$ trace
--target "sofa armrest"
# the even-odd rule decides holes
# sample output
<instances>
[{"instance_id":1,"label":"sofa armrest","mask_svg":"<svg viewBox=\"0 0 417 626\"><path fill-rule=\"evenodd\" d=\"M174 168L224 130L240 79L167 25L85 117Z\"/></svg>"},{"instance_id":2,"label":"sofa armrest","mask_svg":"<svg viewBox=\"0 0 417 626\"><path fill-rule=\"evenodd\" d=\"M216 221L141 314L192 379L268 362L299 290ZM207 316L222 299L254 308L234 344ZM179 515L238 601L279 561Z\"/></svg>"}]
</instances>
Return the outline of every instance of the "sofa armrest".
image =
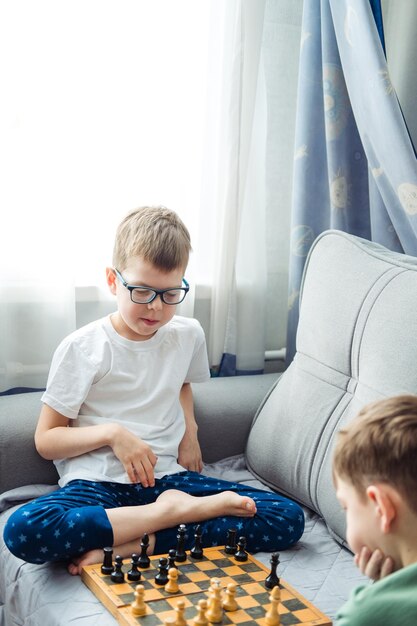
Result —
<instances>
[{"instance_id":1,"label":"sofa armrest","mask_svg":"<svg viewBox=\"0 0 417 626\"><path fill-rule=\"evenodd\" d=\"M213 378L206 382L192 385L196 419L198 426L198 436L204 462L211 463L227 457L244 453L253 419L263 399L281 375L274 373L268 374Z\"/></svg>"},{"instance_id":2,"label":"sofa armrest","mask_svg":"<svg viewBox=\"0 0 417 626\"><path fill-rule=\"evenodd\" d=\"M37 453L34 443L34 434L41 407L40 399L43 392L32 392L28 393L0 396L0 493L25 485L34 484L57 484L58 476L53 462L44 459Z\"/></svg>"}]
</instances>

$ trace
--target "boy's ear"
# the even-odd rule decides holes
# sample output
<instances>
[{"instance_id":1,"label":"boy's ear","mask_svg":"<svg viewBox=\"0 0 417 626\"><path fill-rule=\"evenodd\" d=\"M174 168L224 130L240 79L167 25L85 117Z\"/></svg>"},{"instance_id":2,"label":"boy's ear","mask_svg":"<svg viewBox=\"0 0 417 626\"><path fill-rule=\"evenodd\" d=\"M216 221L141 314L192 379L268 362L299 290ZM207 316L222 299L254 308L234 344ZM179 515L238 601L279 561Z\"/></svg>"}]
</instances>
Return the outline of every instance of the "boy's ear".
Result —
<instances>
[{"instance_id":1,"label":"boy's ear","mask_svg":"<svg viewBox=\"0 0 417 626\"><path fill-rule=\"evenodd\" d=\"M112 294L116 296L116 275L113 269L107 266L106 271L106 280Z\"/></svg>"},{"instance_id":2,"label":"boy's ear","mask_svg":"<svg viewBox=\"0 0 417 626\"><path fill-rule=\"evenodd\" d=\"M397 515L397 507L395 502L393 499L389 490L385 488L385 485L371 485L366 489L366 494L370 501L374 504L375 512L380 523L381 531L385 534L389 533L392 529L393 523Z\"/></svg>"}]
</instances>

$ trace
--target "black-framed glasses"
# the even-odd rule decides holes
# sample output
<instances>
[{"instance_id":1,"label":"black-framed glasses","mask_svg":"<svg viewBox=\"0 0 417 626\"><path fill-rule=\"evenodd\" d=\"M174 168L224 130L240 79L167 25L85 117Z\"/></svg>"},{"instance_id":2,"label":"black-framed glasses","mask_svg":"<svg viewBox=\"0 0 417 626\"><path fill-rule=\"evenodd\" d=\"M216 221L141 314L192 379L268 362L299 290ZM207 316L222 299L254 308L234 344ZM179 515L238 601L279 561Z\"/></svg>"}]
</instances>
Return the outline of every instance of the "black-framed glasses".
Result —
<instances>
[{"instance_id":1,"label":"black-framed glasses","mask_svg":"<svg viewBox=\"0 0 417 626\"><path fill-rule=\"evenodd\" d=\"M139 304L150 304L159 295L164 303L168 305L177 305L183 301L189 290L189 284L183 277L182 282L185 286L178 288L171 288L160 290L144 286L131 285L127 283L118 270L114 269L116 275L124 286L129 290L132 302Z\"/></svg>"}]
</instances>

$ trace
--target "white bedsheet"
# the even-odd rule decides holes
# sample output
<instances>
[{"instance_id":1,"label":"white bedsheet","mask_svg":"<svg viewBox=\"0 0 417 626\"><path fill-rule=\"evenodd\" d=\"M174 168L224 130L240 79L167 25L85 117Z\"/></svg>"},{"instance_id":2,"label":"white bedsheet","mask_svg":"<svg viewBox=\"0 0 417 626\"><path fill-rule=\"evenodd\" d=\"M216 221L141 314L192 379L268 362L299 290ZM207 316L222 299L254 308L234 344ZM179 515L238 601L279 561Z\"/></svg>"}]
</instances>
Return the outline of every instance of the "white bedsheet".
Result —
<instances>
[{"instance_id":1,"label":"white bedsheet","mask_svg":"<svg viewBox=\"0 0 417 626\"><path fill-rule=\"evenodd\" d=\"M14 490L0 496L0 559L0 626L64 626L76 624L80 626L117 626L117 622L82 582L79 577L73 577L68 574L63 564L50 564L36 565L23 562L9 553L2 540L5 521L18 502L26 501L48 491L51 487L34 485ZM296 546L280 553L279 576L281 576L332 619L338 608L347 598L351 589L365 580L354 565L352 555L331 538L324 523L316 514L306 509L306 527L303 536ZM265 489L247 470L242 456L236 456L204 467L204 474ZM270 553L258 553L255 557L269 566Z\"/></svg>"}]
</instances>

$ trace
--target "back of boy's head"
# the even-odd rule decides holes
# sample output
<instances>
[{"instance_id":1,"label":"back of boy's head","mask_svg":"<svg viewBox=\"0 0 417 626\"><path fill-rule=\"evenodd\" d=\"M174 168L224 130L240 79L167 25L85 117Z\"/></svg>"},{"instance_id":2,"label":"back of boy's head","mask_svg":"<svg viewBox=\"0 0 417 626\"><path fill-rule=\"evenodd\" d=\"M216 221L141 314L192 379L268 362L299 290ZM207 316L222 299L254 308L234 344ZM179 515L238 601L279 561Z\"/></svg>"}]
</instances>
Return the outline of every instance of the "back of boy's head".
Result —
<instances>
[{"instance_id":1,"label":"back of boy's head","mask_svg":"<svg viewBox=\"0 0 417 626\"><path fill-rule=\"evenodd\" d=\"M346 428L339 431L333 457L333 471L335 478L339 477L354 486L360 495L365 496L366 489L370 484L385 483L392 485L401 495L411 509L417 514L417 395L403 395L374 402L365 406L358 415Z\"/></svg>"},{"instance_id":2,"label":"back of boy's head","mask_svg":"<svg viewBox=\"0 0 417 626\"><path fill-rule=\"evenodd\" d=\"M145 206L133 210L127 214L117 228L113 253L113 266L121 272L125 269L131 258L138 256L163 271L168 272L180 268L185 272L191 250L190 235L185 225L175 212L164 207Z\"/></svg>"}]
</instances>

